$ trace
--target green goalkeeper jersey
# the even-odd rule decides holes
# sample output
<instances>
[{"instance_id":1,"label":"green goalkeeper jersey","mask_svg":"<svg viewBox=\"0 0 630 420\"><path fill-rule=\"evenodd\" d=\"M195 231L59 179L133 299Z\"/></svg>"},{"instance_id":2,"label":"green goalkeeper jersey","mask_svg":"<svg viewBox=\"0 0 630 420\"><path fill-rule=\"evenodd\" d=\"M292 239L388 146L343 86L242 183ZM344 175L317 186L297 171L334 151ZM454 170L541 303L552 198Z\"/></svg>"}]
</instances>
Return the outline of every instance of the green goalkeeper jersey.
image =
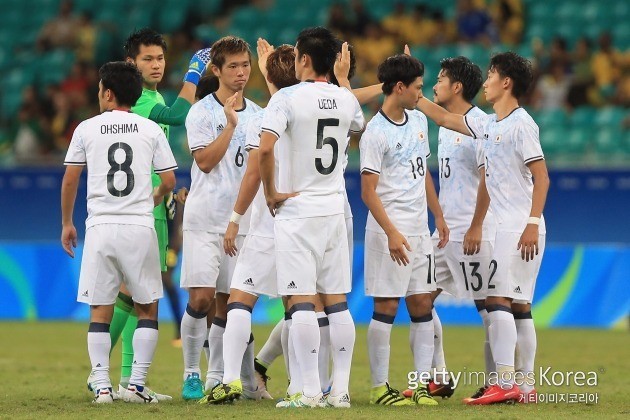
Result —
<instances>
[{"instance_id":1,"label":"green goalkeeper jersey","mask_svg":"<svg viewBox=\"0 0 630 420\"><path fill-rule=\"evenodd\" d=\"M165 102L161 94L156 90L152 90L143 88L142 94L134 106L131 108L132 112L148 119L152 110L157 104L165 105ZM154 208L154 219L166 220L166 209L164 203ZM153 187L159 186L161 182L160 177L152 171L152 183ZM168 140L169 138L170 125L160 124L159 125L163 130Z\"/></svg>"}]
</instances>

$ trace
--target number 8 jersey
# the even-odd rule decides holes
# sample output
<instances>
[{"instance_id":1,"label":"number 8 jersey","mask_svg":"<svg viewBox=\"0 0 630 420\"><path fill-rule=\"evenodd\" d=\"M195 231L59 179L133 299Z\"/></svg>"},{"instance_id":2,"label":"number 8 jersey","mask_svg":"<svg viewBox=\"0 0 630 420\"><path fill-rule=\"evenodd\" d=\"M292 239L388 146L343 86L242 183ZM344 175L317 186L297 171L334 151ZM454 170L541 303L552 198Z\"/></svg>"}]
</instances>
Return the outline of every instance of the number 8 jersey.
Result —
<instances>
[{"instance_id":1,"label":"number 8 jersey","mask_svg":"<svg viewBox=\"0 0 630 420\"><path fill-rule=\"evenodd\" d=\"M63 165L69 166L74 165L87 166L87 211L86 228L103 223L140 225L153 228L154 224L151 172L152 167L159 173L176 169L177 165L163 130L155 122L130 112L113 110L108 111L80 123L75 130Z\"/></svg>"},{"instance_id":2,"label":"number 8 jersey","mask_svg":"<svg viewBox=\"0 0 630 420\"><path fill-rule=\"evenodd\" d=\"M225 154L216 166L208 173L202 172L194 160L191 166L191 186L184 212L183 229L209 232L219 234L224 234L238 193L241 181L246 169L247 156L245 147L248 122L251 117L261 110L259 106L243 97L244 105L242 109L238 110L238 122ZM191 153L204 148L216 140L228 123L224 111L224 106L214 93L205 97L192 106L186 118L186 127L189 146ZM249 213L240 226L239 234L247 234L249 221Z\"/></svg>"},{"instance_id":3,"label":"number 8 jersey","mask_svg":"<svg viewBox=\"0 0 630 420\"><path fill-rule=\"evenodd\" d=\"M299 192L298 196L288 199L277 212L276 219L294 219L344 214L344 202L343 155L347 146L349 132L360 132L366 123L360 106L354 95L346 89L324 82L305 81L293 86L282 89L274 94L265 110L261 130L271 133L280 138L278 145L279 176L277 184L279 192Z\"/></svg>"},{"instance_id":4,"label":"number 8 jersey","mask_svg":"<svg viewBox=\"0 0 630 420\"><path fill-rule=\"evenodd\" d=\"M427 173L427 159L430 155L427 120L425 115L416 110L404 111L404 120L398 123L391 120L381 111L370 120L360 142L361 173L373 173L379 175L376 191L388 216L399 232L406 236L418 236L429 235L427 209L425 177ZM383 230L370 213L367 220L366 230L383 233Z\"/></svg>"}]
</instances>

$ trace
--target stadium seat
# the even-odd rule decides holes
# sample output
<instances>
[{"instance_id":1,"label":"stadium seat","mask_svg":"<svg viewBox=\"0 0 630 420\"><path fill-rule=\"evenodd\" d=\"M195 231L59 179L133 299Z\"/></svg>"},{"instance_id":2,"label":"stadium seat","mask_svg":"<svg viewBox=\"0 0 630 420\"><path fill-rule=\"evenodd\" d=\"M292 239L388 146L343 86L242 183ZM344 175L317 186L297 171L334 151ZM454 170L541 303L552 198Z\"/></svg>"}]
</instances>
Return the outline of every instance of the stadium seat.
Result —
<instances>
[{"instance_id":1,"label":"stadium seat","mask_svg":"<svg viewBox=\"0 0 630 420\"><path fill-rule=\"evenodd\" d=\"M567 129L563 126L552 126L547 128L541 128L540 133L540 140L543 152L548 160L553 160L549 158L554 156L563 150L566 145L565 139L567 135Z\"/></svg>"},{"instance_id":2,"label":"stadium seat","mask_svg":"<svg viewBox=\"0 0 630 420\"><path fill-rule=\"evenodd\" d=\"M619 107L614 107L606 107L598 110L595 117L595 124L602 127L619 128L621 125L621 123L625 117L630 116L630 112Z\"/></svg>"},{"instance_id":3,"label":"stadium seat","mask_svg":"<svg viewBox=\"0 0 630 420\"><path fill-rule=\"evenodd\" d=\"M582 127L586 126L588 127L592 127L594 114L597 112L595 108L586 106L575 109L569 118L571 125L574 127Z\"/></svg>"},{"instance_id":4,"label":"stadium seat","mask_svg":"<svg viewBox=\"0 0 630 420\"><path fill-rule=\"evenodd\" d=\"M595 149L596 153L602 157L602 158L615 160L621 157L619 153L622 148L622 133L620 129L614 128L603 128L596 131L596 136Z\"/></svg>"},{"instance_id":5,"label":"stadium seat","mask_svg":"<svg viewBox=\"0 0 630 420\"><path fill-rule=\"evenodd\" d=\"M561 141L562 143L562 152L570 156L583 156L594 142L593 135L594 131L588 128L575 128L571 129L567 129L563 130Z\"/></svg>"},{"instance_id":6,"label":"stadium seat","mask_svg":"<svg viewBox=\"0 0 630 420\"><path fill-rule=\"evenodd\" d=\"M566 112L562 109L553 109L551 110L545 110L537 113L537 117L535 120L539 126L544 127L556 125L561 126L567 125L568 120Z\"/></svg>"}]
</instances>

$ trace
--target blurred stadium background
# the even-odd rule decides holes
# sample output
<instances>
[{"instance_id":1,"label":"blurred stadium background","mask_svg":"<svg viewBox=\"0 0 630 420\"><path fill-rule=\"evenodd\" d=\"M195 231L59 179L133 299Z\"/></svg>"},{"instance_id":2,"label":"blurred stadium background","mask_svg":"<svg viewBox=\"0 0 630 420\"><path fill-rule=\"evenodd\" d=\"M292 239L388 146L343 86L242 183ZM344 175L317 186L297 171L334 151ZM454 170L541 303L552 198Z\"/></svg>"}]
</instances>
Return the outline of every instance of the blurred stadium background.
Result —
<instances>
[{"instance_id":1,"label":"blurred stadium background","mask_svg":"<svg viewBox=\"0 0 630 420\"><path fill-rule=\"evenodd\" d=\"M414 55L426 64L425 94L430 96L441 58L464 54L485 69L493 52L511 50L530 58L536 70L536 85L523 103L538 123L552 183L545 213L548 227L547 248L536 291L534 317L539 326L626 327L630 306L630 222L630 112L630 2L614 0L402 0L324 0L312 1L272 0L247 1L231 0L73 0L2 0L0 19L0 190L4 202L0 206L0 319L87 319L88 309L75 302L80 256L72 261L61 251L59 196L63 157L77 123L97 113L97 68L105 62L122 59L122 42L132 30L149 26L168 35L167 73L159 89L169 105L175 99L191 53L229 33L243 37L253 46L257 37L265 37L273 44L292 43L301 28L325 24L355 46L359 69L352 83L358 87L374 83L377 63L409 44ZM371 318L371 302L363 297L363 240L366 209L359 196L358 146L351 148L347 183L355 220L354 292L349 300L355 318L363 323ZM440 297L439 308L443 323L478 324L474 308L470 303ZM178 186L189 186L189 157L184 128L171 128L171 143L179 163ZM268 97L261 75L254 70L245 95L264 105ZM276 322L281 311L277 302L266 302L255 318L258 322ZM81 186L74 220L82 238L85 213L85 185ZM431 148L437 156L437 127L430 126ZM368 118L379 108L376 104L365 109ZM476 102L485 109L490 109L480 96ZM171 317L167 309L162 309L162 317Z\"/></svg>"}]
</instances>

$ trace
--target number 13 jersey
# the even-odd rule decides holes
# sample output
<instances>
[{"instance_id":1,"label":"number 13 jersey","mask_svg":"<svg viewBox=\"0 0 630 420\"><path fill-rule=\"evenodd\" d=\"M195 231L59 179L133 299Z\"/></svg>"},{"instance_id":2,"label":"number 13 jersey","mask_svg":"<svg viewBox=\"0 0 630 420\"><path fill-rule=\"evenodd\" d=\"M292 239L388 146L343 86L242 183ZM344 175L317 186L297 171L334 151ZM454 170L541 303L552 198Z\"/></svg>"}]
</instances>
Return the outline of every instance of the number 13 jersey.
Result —
<instances>
[{"instance_id":1,"label":"number 13 jersey","mask_svg":"<svg viewBox=\"0 0 630 420\"><path fill-rule=\"evenodd\" d=\"M239 191L240 184L246 169L247 155L245 148L247 127L250 118L262 109L248 99L243 98L244 107L238 111L238 122L225 154L216 166L208 173L202 172L194 160L191 166L191 186L184 211L183 230L194 230L220 234L224 234L229 222L230 216ZM205 97L191 107L186 119L186 127L189 146L191 153L204 148L216 140L228 123L223 108L224 106L214 93ZM239 234L247 234L249 223L249 212L240 225Z\"/></svg>"},{"instance_id":2,"label":"number 13 jersey","mask_svg":"<svg viewBox=\"0 0 630 420\"><path fill-rule=\"evenodd\" d=\"M366 123L358 100L347 89L323 82L306 81L283 89L274 94L265 110L262 125L262 131L268 132L280 138L278 145L278 160L279 164L278 191L287 193L298 192L298 196L289 199L277 210L276 219L294 219L344 214L344 202L343 155L347 147L349 131L360 132Z\"/></svg>"},{"instance_id":3,"label":"number 13 jersey","mask_svg":"<svg viewBox=\"0 0 630 420\"><path fill-rule=\"evenodd\" d=\"M381 111L370 120L360 142L361 173L373 173L379 175L376 191L388 216L399 232L406 236L418 236L429 235L425 178L427 171L427 159L430 155L427 120L425 115L415 110L404 112L404 120L398 123L391 120ZM384 233L370 212L367 219L366 230Z\"/></svg>"},{"instance_id":4,"label":"number 13 jersey","mask_svg":"<svg viewBox=\"0 0 630 420\"><path fill-rule=\"evenodd\" d=\"M113 110L108 111L80 123L75 130L65 158L64 166L87 166L87 211L86 228L99 224L107 223L140 225L152 228L154 226L151 169L155 168L156 173L164 172L176 169L177 165L163 130L155 122L129 112Z\"/></svg>"}]
</instances>

